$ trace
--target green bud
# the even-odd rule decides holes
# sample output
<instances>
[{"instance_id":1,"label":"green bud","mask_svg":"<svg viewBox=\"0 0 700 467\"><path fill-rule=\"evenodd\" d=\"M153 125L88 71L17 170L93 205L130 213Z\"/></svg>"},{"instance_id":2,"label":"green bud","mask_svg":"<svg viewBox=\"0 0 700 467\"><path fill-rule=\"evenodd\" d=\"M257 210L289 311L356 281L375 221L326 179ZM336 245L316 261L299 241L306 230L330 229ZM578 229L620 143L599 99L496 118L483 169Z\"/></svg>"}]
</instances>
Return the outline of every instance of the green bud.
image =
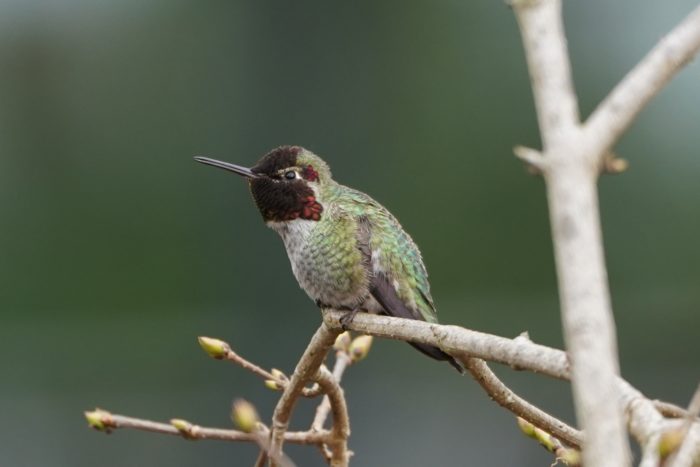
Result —
<instances>
[{"instance_id":1,"label":"green bud","mask_svg":"<svg viewBox=\"0 0 700 467\"><path fill-rule=\"evenodd\" d=\"M536 439L538 440L541 445L545 447L548 451L553 452L557 449L560 445L559 441L548 433L536 427L534 429Z\"/></svg>"},{"instance_id":2,"label":"green bud","mask_svg":"<svg viewBox=\"0 0 700 467\"><path fill-rule=\"evenodd\" d=\"M99 431L109 432L112 425L112 418L110 413L101 409L97 408L93 411L88 411L84 412L85 417L90 427Z\"/></svg>"},{"instance_id":3,"label":"green bud","mask_svg":"<svg viewBox=\"0 0 700 467\"><path fill-rule=\"evenodd\" d=\"M560 454L557 459L562 461L565 464L569 466L580 466L582 462L581 454L578 450L571 448L564 448Z\"/></svg>"},{"instance_id":4,"label":"green bud","mask_svg":"<svg viewBox=\"0 0 700 467\"><path fill-rule=\"evenodd\" d=\"M288 378L281 370L274 368L271 371L272 376L278 381L288 381Z\"/></svg>"},{"instance_id":5,"label":"green bud","mask_svg":"<svg viewBox=\"0 0 700 467\"><path fill-rule=\"evenodd\" d=\"M340 351L347 352L351 344L352 339L351 335L349 331L346 331L338 335L333 346L335 350Z\"/></svg>"},{"instance_id":6,"label":"green bud","mask_svg":"<svg viewBox=\"0 0 700 467\"><path fill-rule=\"evenodd\" d=\"M629 163L627 160L619 158L612 158L607 164L607 170L612 173L621 173L625 171L629 168Z\"/></svg>"},{"instance_id":7,"label":"green bud","mask_svg":"<svg viewBox=\"0 0 700 467\"><path fill-rule=\"evenodd\" d=\"M368 354L372 344L373 337L369 335L361 335L353 340L350 345L348 351L350 357L353 362L357 362L365 358Z\"/></svg>"},{"instance_id":8,"label":"green bud","mask_svg":"<svg viewBox=\"0 0 700 467\"><path fill-rule=\"evenodd\" d=\"M536 439L536 434L534 425L520 417L517 417L517 423L521 431L527 436Z\"/></svg>"},{"instance_id":9,"label":"green bud","mask_svg":"<svg viewBox=\"0 0 700 467\"><path fill-rule=\"evenodd\" d=\"M195 426L189 422L185 420L181 419L171 419L170 424L179 431L182 436L187 439L196 439L195 432Z\"/></svg>"},{"instance_id":10,"label":"green bud","mask_svg":"<svg viewBox=\"0 0 700 467\"><path fill-rule=\"evenodd\" d=\"M264 381L264 383L267 388L276 391L278 391L282 389L278 381L274 380L268 380L270 379Z\"/></svg>"},{"instance_id":11,"label":"green bud","mask_svg":"<svg viewBox=\"0 0 700 467\"><path fill-rule=\"evenodd\" d=\"M171 425L181 432L189 432L192 427L191 423L185 420L181 419L171 419L170 422Z\"/></svg>"},{"instance_id":12,"label":"green bud","mask_svg":"<svg viewBox=\"0 0 700 467\"><path fill-rule=\"evenodd\" d=\"M213 358L218 359L223 359L230 351L230 346L225 342L218 339L208 337L200 336L198 339L199 344L206 353Z\"/></svg>"},{"instance_id":13,"label":"green bud","mask_svg":"<svg viewBox=\"0 0 700 467\"><path fill-rule=\"evenodd\" d=\"M680 428L676 428L663 432L660 437L658 447L658 453L662 459L668 456L679 448L686 434L684 429Z\"/></svg>"},{"instance_id":14,"label":"green bud","mask_svg":"<svg viewBox=\"0 0 700 467\"><path fill-rule=\"evenodd\" d=\"M259 416L254 406L249 402L243 399L236 399L233 403L231 418L237 426L243 431L247 433L253 432L257 428L259 421Z\"/></svg>"}]
</instances>

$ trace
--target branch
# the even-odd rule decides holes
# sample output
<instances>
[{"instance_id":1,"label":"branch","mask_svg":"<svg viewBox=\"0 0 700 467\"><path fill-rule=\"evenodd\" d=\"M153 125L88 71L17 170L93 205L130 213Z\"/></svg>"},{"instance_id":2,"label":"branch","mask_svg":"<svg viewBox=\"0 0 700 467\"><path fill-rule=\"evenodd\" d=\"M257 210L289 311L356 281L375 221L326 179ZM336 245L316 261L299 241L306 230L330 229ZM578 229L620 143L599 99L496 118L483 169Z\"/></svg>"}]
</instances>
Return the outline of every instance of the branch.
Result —
<instances>
[{"instance_id":1,"label":"branch","mask_svg":"<svg viewBox=\"0 0 700 467\"><path fill-rule=\"evenodd\" d=\"M231 416L232 419L242 431L253 434L255 442L260 448L274 463L280 467L296 467L292 460L282 452L271 453L269 437L269 429L261 422L257 411L251 403L243 399L235 399L232 405ZM183 421L172 421L170 422L180 430L187 429L189 424Z\"/></svg>"},{"instance_id":2,"label":"branch","mask_svg":"<svg viewBox=\"0 0 700 467\"><path fill-rule=\"evenodd\" d=\"M578 422L586 434L586 443L583 449L583 464L599 467L622 467L630 464L630 452L619 405L615 382L619 369L616 338L603 252L597 194L596 179L600 166L598 154L591 158L592 143L584 139L579 120L577 99L574 92L561 12L561 0L517 0L512 3L521 32L531 80L546 163L544 172L560 294L562 322L567 350L571 359L572 386Z\"/></svg>"},{"instance_id":3,"label":"branch","mask_svg":"<svg viewBox=\"0 0 700 467\"><path fill-rule=\"evenodd\" d=\"M224 359L234 363L262 378L266 380L278 380L279 378L255 364L251 362L234 352L227 342L217 339L203 336L199 336L198 341L203 350L213 358L218 359Z\"/></svg>"},{"instance_id":4,"label":"branch","mask_svg":"<svg viewBox=\"0 0 700 467\"><path fill-rule=\"evenodd\" d=\"M534 343L528 339L521 338L509 339L466 329L458 326L434 324L421 321L359 313L347 328L354 331L375 336L433 345L452 355L474 357L507 365L520 370L528 370L560 379L569 379L569 367L566 355L563 351ZM631 433L644 446L666 429L672 427L675 420L665 420L655 408L655 404L622 378L617 377L613 382L616 396L616 402L625 412ZM323 314L324 322L332 329L341 329L340 318L345 314L339 311L325 310ZM700 430L700 422L696 418L693 427Z\"/></svg>"},{"instance_id":5,"label":"branch","mask_svg":"<svg viewBox=\"0 0 700 467\"><path fill-rule=\"evenodd\" d=\"M266 457L268 455L274 464L280 467L297 467L286 454L282 452L276 453L272 453L271 450L270 441L268 436L269 432L261 432L259 431L254 433L256 436L256 442L260 448L262 452L266 453Z\"/></svg>"},{"instance_id":6,"label":"branch","mask_svg":"<svg viewBox=\"0 0 700 467\"><path fill-rule=\"evenodd\" d=\"M597 145L596 153L602 154L613 146L643 108L700 50L700 6L698 6L679 24L658 43L623 79L599 105L589 118L584 129L590 140Z\"/></svg>"},{"instance_id":7,"label":"branch","mask_svg":"<svg viewBox=\"0 0 700 467\"><path fill-rule=\"evenodd\" d=\"M573 85L562 21L560 0L514 0L510 3L514 9L521 31L535 103L540 131L545 151L560 144L560 140L568 138L572 131L576 131L579 121L578 105Z\"/></svg>"},{"instance_id":8,"label":"branch","mask_svg":"<svg viewBox=\"0 0 700 467\"><path fill-rule=\"evenodd\" d=\"M621 405L627 418L629 431L641 446L653 444L652 439L661 433L666 425L665 420L656 409L653 403L640 392L626 381L618 377L617 386L621 401Z\"/></svg>"},{"instance_id":9,"label":"branch","mask_svg":"<svg viewBox=\"0 0 700 467\"><path fill-rule=\"evenodd\" d=\"M461 359L466 368L470 371L472 375L491 397L495 401L500 405L528 422L550 434L565 441L569 445L580 450L583 442L583 436L581 432L543 411L520 397L507 387L493 372L483 360L475 358L466 357Z\"/></svg>"},{"instance_id":10,"label":"branch","mask_svg":"<svg viewBox=\"0 0 700 467\"><path fill-rule=\"evenodd\" d=\"M581 463L581 455L579 449L564 446L561 441L551 434L530 423L522 418L518 417L517 420L518 426L525 435L536 440L547 450L556 456L556 462L551 465L555 465L560 461L569 466L574 467L580 467Z\"/></svg>"},{"instance_id":11,"label":"branch","mask_svg":"<svg viewBox=\"0 0 700 467\"><path fill-rule=\"evenodd\" d=\"M688 429L683 440L681 447L675 457L673 467L691 467L700 465L700 426L694 425Z\"/></svg>"},{"instance_id":12,"label":"branch","mask_svg":"<svg viewBox=\"0 0 700 467\"><path fill-rule=\"evenodd\" d=\"M513 148L513 151L516 157L517 157L526 163L534 174L540 174L545 171L546 161L541 152L528 147L518 145Z\"/></svg>"},{"instance_id":13,"label":"branch","mask_svg":"<svg viewBox=\"0 0 700 467\"><path fill-rule=\"evenodd\" d=\"M689 412L685 409L681 407L674 404L656 399L651 401L657 410L665 417L674 418L683 418L688 416Z\"/></svg>"},{"instance_id":14,"label":"branch","mask_svg":"<svg viewBox=\"0 0 700 467\"><path fill-rule=\"evenodd\" d=\"M540 345L526 339L510 339L467 329L458 326L434 324L422 321L359 313L347 328L354 331L375 336L434 345L451 354L467 353L471 356L508 365L516 369L523 369L560 379L569 380L569 366L567 356L563 351ZM324 321L331 329L342 330L339 320L343 315L342 311L323 310Z\"/></svg>"},{"instance_id":15,"label":"branch","mask_svg":"<svg viewBox=\"0 0 700 467\"><path fill-rule=\"evenodd\" d=\"M286 388L289 383L289 378L284 373L277 369L273 369L271 373L236 353L227 342L212 337L199 336L198 341L203 350L211 357L218 360L226 360L238 365L263 379L267 387L274 390L280 390ZM316 397L321 394L320 388L317 384L309 388L302 389L302 396L311 398Z\"/></svg>"},{"instance_id":16,"label":"branch","mask_svg":"<svg viewBox=\"0 0 700 467\"><path fill-rule=\"evenodd\" d=\"M689 405L688 414L683 424L682 430L685 435L672 463L670 465L673 467L692 467L696 463L700 463L700 427L693 427L693 423L700 414L700 385L698 385Z\"/></svg>"},{"instance_id":17,"label":"branch","mask_svg":"<svg viewBox=\"0 0 700 467\"><path fill-rule=\"evenodd\" d=\"M604 260L595 179L599 171L620 172L626 168L626 162L610 155L610 149L644 106L700 49L700 6L696 9L652 50L619 84L592 114L585 126L580 125L561 16L561 0L514 0L513 4L523 38L544 149L542 163L533 152L519 149L516 154L543 169L546 180L566 342L572 364L572 383L578 418L588 435L583 454L586 464L601 466L629 465L629 453L614 392L616 376L619 372L615 332ZM657 445L663 420L646 399L628 388L622 397L634 402L625 405L633 434L645 444L644 463L651 465L656 451L648 447Z\"/></svg>"},{"instance_id":18,"label":"branch","mask_svg":"<svg viewBox=\"0 0 700 467\"><path fill-rule=\"evenodd\" d=\"M332 346L337 336L341 333L341 329L330 329L324 322L315 333L295 369L288 384L278 402L273 414L273 423L271 431L271 441L270 450L273 455L281 452L292 411L298 399L302 394L305 383L315 380L319 369L329 350Z\"/></svg>"},{"instance_id":19,"label":"branch","mask_svg":"<svg viewBox=\"0 0 700 467\"><path fill-rule=\"evenodd\" d=\"M86 418L92 428L108 433L115 429L131 429L177 436L192 440L218 440L238 442L257 442L255 434L237 430L203 427L175 418L170 424L115 414L99 409L85 413ZM305 432L285 432L284 437L285 441L296 444L309 445L326 443L330 438L330 431L307 431Z\"/></svg>"},{"instance_id":20,"label":"branch","mask_svg":"<svg viewBox=\"0 0 700 467\"><path fill-rule=\"evenodd\" d=\"M323 431L323 426L331 408L330 400L327 393L323 399L321 404L318 406L310 429L313 431ZM345 370L351 362L351 360L347 353L343 351L338 351L336 354L336 360L332 374L336 382L340 383Z\"/></svg>"},{"instance_id":21,"label":"branch","mask_svg":"<svg viewBox=\"0 0 700 467\"><path fill-rule=\"evenodd\" d=\"M331 457L331 467L347 467L349 460L349 453L347 447L347 440L350 434L350 430L348 413L343 391L334 375L329 372L325 367L321 367L318 372L317 381L326 394L333 417L333 425L330 438L327 443L330 447Z\"/></svg>"}]
</instances>

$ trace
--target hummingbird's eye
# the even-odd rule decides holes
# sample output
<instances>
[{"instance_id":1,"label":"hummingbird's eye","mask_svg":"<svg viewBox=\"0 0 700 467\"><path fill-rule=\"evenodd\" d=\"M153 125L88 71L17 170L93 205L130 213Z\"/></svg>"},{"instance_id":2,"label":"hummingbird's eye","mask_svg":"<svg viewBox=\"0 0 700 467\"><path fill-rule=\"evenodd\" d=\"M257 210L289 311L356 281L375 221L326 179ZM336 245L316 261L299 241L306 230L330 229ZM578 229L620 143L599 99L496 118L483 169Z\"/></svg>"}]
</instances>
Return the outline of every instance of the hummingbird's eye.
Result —
<instances>
[{"instance_id":1,"label":"hummingbird's eye","mask_svg":"<svg viewBox=\"0 0 700 467\"><path fill-rule=\"evenodd\" d=\"M295 179L296 177L296 172L292 170L286 171L284 175L286 179L291 180Z\"/></svg>"}]
</instances>

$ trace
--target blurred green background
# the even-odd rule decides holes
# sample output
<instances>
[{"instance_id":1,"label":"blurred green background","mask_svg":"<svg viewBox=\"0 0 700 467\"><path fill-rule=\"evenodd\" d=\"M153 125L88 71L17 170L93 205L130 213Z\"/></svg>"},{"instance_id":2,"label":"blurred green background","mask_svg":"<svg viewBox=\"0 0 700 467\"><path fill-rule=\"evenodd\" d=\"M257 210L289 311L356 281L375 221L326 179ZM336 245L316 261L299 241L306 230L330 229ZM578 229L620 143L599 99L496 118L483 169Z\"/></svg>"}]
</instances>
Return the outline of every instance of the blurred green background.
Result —
<instances>
[{"instance_id":1,"label":"blurred green background","mask_svg":"<svg viewBox=\"0 0 700 467\"><path fill-rule=\"evenodd\" d=\"M562 346L550 235L542 180L527 175L510 150L515 144L540 145L520 39L512 12L501 1L325 2L220 1L3 1L0 9L0 466L250 466L257 453L252 446L180 439L124 430L107 437L87 429L81 411L98 406L120 413L162 420L177 416L203 424L228 426L228 408L233 397L249 398L267 419L277 397L246 371L207 358L196 345L195 335L217 335L263 366L290 371L320 320L317 309L295 283L280 239L263 225L242 180L191 161L197 153L248 165L280 144L300 144L325 157L339 181L367 192L391 209L422 248L442 321L511 337L527 329L536 342ZM628 173L600 181L604 234L624 375L649 394L685 405L700 375L700 247L700 98L700 66L696 60L647 108L617 149L632 165ZM518 432L512 416L492 403L473 381L397 342L379 341L366 361L347 372L345 387L351 413L354 466L489 465L549 466L552 457ZM697 3L693 1L567 1L564 9L581 111L585 116L630 67ZM568 384L497 369L523 395L568 420L573 418ZM314 448L289 447L289 454L302 466L323 465ZM304 401L293 420L294 428L307 427L314 405Z\"/></svg>"}]
</instances>

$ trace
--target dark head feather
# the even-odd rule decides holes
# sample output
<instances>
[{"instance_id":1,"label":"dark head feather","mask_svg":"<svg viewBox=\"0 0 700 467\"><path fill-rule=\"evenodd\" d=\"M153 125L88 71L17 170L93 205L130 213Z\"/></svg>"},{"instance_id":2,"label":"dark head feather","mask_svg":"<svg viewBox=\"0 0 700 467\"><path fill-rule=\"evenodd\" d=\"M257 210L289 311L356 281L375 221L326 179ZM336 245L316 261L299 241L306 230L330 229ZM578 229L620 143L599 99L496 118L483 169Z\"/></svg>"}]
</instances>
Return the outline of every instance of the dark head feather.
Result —
<instances>
[{"instance_id":1,"label":"dark head feather","mask_svg":"<svg viewBox=\"0 0 700 467\"><path fill-rule=\"evenodd\" d=\"M302 152L302 148L298 146L281 146L271 151L262 157L255 166L251 167L251 171L258 174L262 174L270 176L276 175L281 170L286 168L295 167L297 163L297 156Z\"/></svg>"},{"instance_id":2,"label":"dark head feather","mask_svg":"<svg viewBox=\"0 0 700 467\"><path fill-rule=\"evenodd\" d=\"M251 171L262 176L249 180L253 197L265 221L281 222L294 220L299 218L316 221L320 220L323 208L317 200L314 192L308 183L318 180L318 173L314 172L316 178L308 179L305 174L309 173L309 166L302 166L298 158L304 151L300 146L282 146L271 151L261 158ZM284 176L285 169L291 169L297 174L296 178L288 179Z\"/></svg>"}]
</instances>

